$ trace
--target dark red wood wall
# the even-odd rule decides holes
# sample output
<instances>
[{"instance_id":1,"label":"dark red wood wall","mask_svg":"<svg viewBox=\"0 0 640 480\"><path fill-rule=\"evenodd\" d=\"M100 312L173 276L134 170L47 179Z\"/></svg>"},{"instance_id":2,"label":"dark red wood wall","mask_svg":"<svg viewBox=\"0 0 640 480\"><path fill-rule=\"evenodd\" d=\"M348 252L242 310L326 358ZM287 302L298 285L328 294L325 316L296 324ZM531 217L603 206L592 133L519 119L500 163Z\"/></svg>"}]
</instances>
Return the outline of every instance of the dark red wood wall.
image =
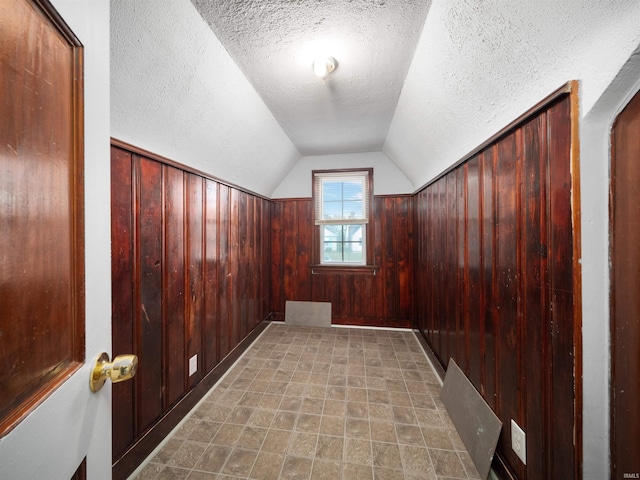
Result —
<instances>
[{"instance_id":1,"label":"dark red wood wall","mask_svg":"<svg viewBox=\"0 0 640 480\"><path fill-rule=\"evenodd\" d=\"M611 389L611 480L631 478L640 471L640 270L640 249L637 244L640 233L640 204L638 198L640 179L640 94L637 93L616 119L612 133L611 236L611 348L612 354Z\"/></svg>"},{"instance_id":2,"label":"dark red wood wall","mask_svg":"<svg viewBox=\"0 0 640 480\"><path fill-rule=\"evenodd\" d=\"M284 320L286 300L332 302L332 323L353 325L411 327L412 321L412 283L413 255L412 232L412 196L374 196L372 218L368 227L368 235L373 234L373 268L350 268L312 267L315 230L312 199L290 199L274 200L272 204L271 227L271 310L274 319Z\"/></svg>"},{"instance_id":3,"label":"dark red wood wall","mask_svg":"<svg viewBox=\"0 0 640 480\"><path fill-rule=\"evenodd\" d=\"M518 479L570 479L579 477L579 449L573 445L580 440L573 435L581 428L575 395L576 339L580 332L574 317L578 295L574 274L576 264L572 209L571 145L572 131L570 95L566 94L540 110L466 161L422 190L414 196L416 261L414 271L416 284L414 297L418 326L444 367L451 357L458 363L504 424L497 449L501 460ZM525 430L527 438L527 466L523 465L511 449L511 418Z\"/></svg>"},{"instance_id":4,"label":"dark red wood wall","mask_svg":"<svg viewBox=\"0 0 640 480\"><path fill-rule=\"evenodd\" d=\"M113 455L116 460L227 355L269 313L270 201L170 164L113 146L111 183L112 203L112 255L113 355L133 353L139 356L140 367L134 381L113 384ZM198 369L194 375L188 376L188 360L197 353Z\"/></svg>"}]
</instances>

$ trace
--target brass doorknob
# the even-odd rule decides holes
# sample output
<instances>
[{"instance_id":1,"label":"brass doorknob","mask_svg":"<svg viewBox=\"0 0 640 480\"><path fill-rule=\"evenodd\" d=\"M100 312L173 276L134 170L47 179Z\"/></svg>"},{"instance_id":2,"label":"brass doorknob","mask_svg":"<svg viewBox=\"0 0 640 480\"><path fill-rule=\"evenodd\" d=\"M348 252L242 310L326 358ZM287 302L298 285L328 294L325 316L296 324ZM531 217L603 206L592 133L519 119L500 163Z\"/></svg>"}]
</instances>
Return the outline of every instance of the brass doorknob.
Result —
<instances>
[{"instance_id":1,"label":"brass doorknob","mask_svg":"<svg viewBox=\"0 0 640 480\"><path fill-rule=\"evenodd\" d=\"M138 364L138 356L130 354L119 355L112 362L109 362L109 355L104 351L100 356L97 357L94 363L90 378L90 388L92 392L96 392L100 390L108 378L114 383L120 382L132 378L136 372Z\"/></svg>"}]
</instances>

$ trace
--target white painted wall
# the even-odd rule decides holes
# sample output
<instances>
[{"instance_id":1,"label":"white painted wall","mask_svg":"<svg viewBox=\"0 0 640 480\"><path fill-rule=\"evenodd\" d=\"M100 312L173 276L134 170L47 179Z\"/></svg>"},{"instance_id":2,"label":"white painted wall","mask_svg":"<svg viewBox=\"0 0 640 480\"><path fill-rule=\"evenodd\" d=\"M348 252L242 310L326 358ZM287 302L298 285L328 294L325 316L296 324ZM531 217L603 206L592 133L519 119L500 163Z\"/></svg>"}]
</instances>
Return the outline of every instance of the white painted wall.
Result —
<instances>
[{"instance_id":1,"label":"white painted wall","mask_svg":"<svg viewBox=\"0 0 640 480\"><path fill-rule=\"evenodd\" d=\"M363 168L374 168L374 194L378 195L393 194L409 194L413 192L412 183L383 152L361 153L307 156L301 158L273 192L272 198L307 198L312 196L312 171L323 169Z\"/></svg>"},{"instance_id":2,"label":"white painted wall","mask_svg":"<svg viewBox=\"0 0 640 480\"><path fill-rule=\"evenodd\" d=\"M632 0L614 0L587 2L581 0L520 2L457 0L433 2L383 150L412 180L417 188L427 183L478 145L567 81L578 78L581 88L581 172L583 344L583 474L585 479L600 479L609 477L609 292L608 237L609 139L611 122L623 104L640 86L636 83L640 77L640 3Z\"/></svg>"},{"instance_id":3,"label":"white painted wall","mask_svg":"<svg viewBox=\"0 0 640 480\"><path fill-rule=\"evenodd\" d=\"M416 188L425 184L467 153L567 81L578 78L582 86L582 112L589 111L640 41L640 2L633 0L606 0L594 2L579 0L538 0L530 2L454 0L433 2L398 104L383 150L414 183Z\"/></svg>"},{"instance_id":4,"label":"white painted wall","mask_svg":"<svg viewBox=\"0 0 640 480\"><path fill-rule=\"evenodd\" d=\"M189 0L113 0L111 4L111 45L112 53L111 76L111 135L116 138L200 170L264 195L269 195L287 172L301 156L265 105Z\"/></svg>"},{"instance_id":5,"label":"white painted wall","mask_svg":"<svg viewBox=\"0 0 640 480\"><path fill-rule=\"evenodd\" d=\"M111 352L111 326L110 217L107 213L110 209L109 96L109 1L52 0L52 3L84 45L85 115L85 171L86 321L86 358L89 363L102 351ZM90 366L86 364L10 433L0 440L0 479L69 479L86 454L87 458L88 479L111 479L111 384L107 384L101 392L92 395L88 386Z\"/></svg>"}]
</instances>

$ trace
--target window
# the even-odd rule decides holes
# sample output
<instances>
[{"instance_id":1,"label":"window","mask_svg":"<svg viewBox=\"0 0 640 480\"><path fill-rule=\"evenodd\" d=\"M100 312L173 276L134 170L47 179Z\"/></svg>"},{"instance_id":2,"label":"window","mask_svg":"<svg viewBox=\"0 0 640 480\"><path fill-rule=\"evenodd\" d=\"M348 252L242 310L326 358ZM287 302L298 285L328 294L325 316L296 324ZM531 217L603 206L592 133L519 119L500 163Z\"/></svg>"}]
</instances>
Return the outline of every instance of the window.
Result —
<instances>
[{"instance_id":1,"label":"window","mask_svg":"<svg viewBox=\"0 0 640 480\"><path fill-rule=\"evenodd\" d=\"M367 229L370 217L370 202L372 169L365 170L313 171L313 190L315 209L315 222L319 239L319 263L325 265L367 265Z\"/></svg>"}]
</instances>

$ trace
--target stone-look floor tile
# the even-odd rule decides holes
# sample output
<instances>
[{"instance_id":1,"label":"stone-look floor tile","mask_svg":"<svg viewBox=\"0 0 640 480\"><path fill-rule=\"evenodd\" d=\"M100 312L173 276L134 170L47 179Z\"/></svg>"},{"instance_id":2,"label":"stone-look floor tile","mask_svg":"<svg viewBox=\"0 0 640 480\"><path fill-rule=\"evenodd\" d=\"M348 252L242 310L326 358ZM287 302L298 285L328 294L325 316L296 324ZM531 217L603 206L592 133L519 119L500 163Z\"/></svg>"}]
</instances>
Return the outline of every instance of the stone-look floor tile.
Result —
<instances>
[{"instance_id":1,"label":"stone-look floor tile","mask_svg":"<svg viewBox=\"0 0 640 480\"><path fill-rule=\"evenodd\" d=\"M326 383L320 384L308 384L304 391L304 396L308 398L315 399L324 400L326 397L327 388Z\"/></svg>"},{"instance_id":2,"label":"stone-look floor tile","mask_svg":"<svg viewBox=\"0 0 640 480\"><path fill-rule=\"evenodd\" d=\"M317 442L317 446L315 454L316 458L328 459L333 460L342 461L343 457L344 441L342 437L329 436L325 435L320 435Z\"/></svg>"},{"instance_id":3,"label":"stone-look floor tile","mask_svg":"<svg viewBox=\"0 0 640 480\"><path fill-rule=\"evenodd\" d=\"M345 387L346 385L347 377L344 375L330 374L328 377L327 381L327 385L330 386L338 386Z\"/></svg>"},{"instance_id":4,"label":"stone-look floor tile","mask_svg":"<svg viewBox=\"0 0 640 480\"><path fill-rule=\"evenodd\" d=\"M397 443L397 439L394 424L390 422L380 422L372 420L370 423L371 435L371 440L376 441L390 443Z\"/></svg>"},{"instance_id":5,"label":"stone-look floor tile","mask_svg":"<svg viewBox=\"0 0 640 480\"><path fill-rule=\"evenodd\" d=\"M382 404L370 403L369 406L369 416L372 421L386 421L393 422L393 411L391 406Z\"/></svg>"},{"instance_id":6,"label":"stone-look floor tile","mask_svg":"<svg viewBox=\"0 0 640 480\"><path fill-rule=\"evenodd\" d=\"M372 444L370 441L366 440L351 438L346 438L344 446L344 461L349 463L365 465L372 465L373 461L372 456Z\"/></svg>"},{"instance_id":7,"label":"stone-look floor tile","mask_svg":"<svg viewBox=\"0 0 640 480\"><path fill-rule=\"evenodd\" d=\"M320 460L316 459L313 463L312 471L310 479L313 480L337 480L341 478L342 463L335 461Z\"/></svg>"},{"instance_id":8,"label":"stone-look floor tile","mask_svg":"<svg viewBox=\"0 0 640 480\"><path fill-rule=\"evenodd\" d=\"M346 409L346 404L344 401L334 400L325 400L323 408L323 415L336 416L344 416Z\"/></svg>"},{"instance_id":9,"label":"stone-look floor tile","mask_svg":"<svg viewBox=\"0 0 640 480\"><path fill-rule=\"evenodd\" d=\"M373 480L373 471L371 466L364 465L360 465L345 463L343 467L343 480Z\"/></svg>"},{"instance_id":10,"label":"stone-look floor tile","mask_svg":"<svg viewBox=\"0 0 640 480\"><path fill-rule=\"evenodd\" d=\"M438 412L430 410L422 409L415 409L415 412L418 423L421 426L429 428L445 428L444 422Z\"/></svg>"},{"instance_id":11,"label":"stone-look floor tile","mask_svg":"<svg viewBox=\"0 0 640 480\"><path fill-rule=\"evenodd\" d=\"M300 407L300 412L304 413L315 414L322 414L324 406L324 399L316 398L304 398Z\"/></svg>"},{"instance_id":12,"label":"stone-look floor tile","mask_svg":"<svg viewBox=\"0 0 640 480\"><path fill-rule=\"evenodd\" d=\"M417 419L414 412L413 408L403 407L399 407L395 406L392 407L393 413L393 417L395 422L405 424L417 424Z\"/></svg>"},{"instance_id":13,"label":"stone-look floor tile","mask_svg":"<svg viewBox=\"0 0 640 480\"><path fill-rule=\"evenodd\" d=\"M235 446L244 428L242 425L229 424L225 423L220 428L218 432L212 440L212 443L220 445L229 446Z\"/></svg>"},{"instance_id":14,"label":"stone-look floor tile","mask_svg":"<svg viewBox=\"0 0 640 480\"><path fill-rule=\"evenodd\" d=\"M328 382L328 378L329 374L327 373L323 373L317 372L319 373L312 372L311 377L310 375L309 382L312 384L320 386L326 386Z\"/></svg>"},{"instance_id":15,"label":"stone-look floor tile","mask_svg":"<svg viewBox=\"0 0 640 480\"><path fill-rule=\"evenodd\" d=\"M207 444L197 442L185 441L166 464L168 465L190 469L195 465L205 450L206 450Z\"/></svg>"},{"instance_id":16,"label":"stone-look floor tile","mask_svg":"<svg viewBox=\"0 0 640 480\"><path fill-rule=\"evenodd\" d=\"M223 466L232 449L230 447L215 445L210 445L205 451L196 465L195 468L197 470L215 473L219 473L222 469Z\"/></svg>"},{"instance_id":17,"label":"stone-look floor tile","mask_svg":"<svg viewBox=\"0 0 640 480\"><path fill-rule=\"evenodd\" d=\"M392 469L402 469L402 464L399 449L397 444L390 444L378 442L373 442L373 460L374 466Z\"/></svg>"},{"instance_id":18,"label":"stone-look floor tile","mask_svg":"<svg viewBox=\"0 0 640 480\"><path fill-rule=\"evenodd\" d=\"M258 451L246 450L236 448L230 454L223 468L223 473L227 475L242 477L248 476L258 455Z\"/></svg>"},{"instance_id":19,"label":"stone-look floor tile","mask_svg":"<svg viewBox=\"0 0 640 480\"><path fill-rule=\"evenodd\" d=\"M249 478L257 480L278 480L284 459L284 455L276 453L266 452L262 451L258 456L254 464L251 472Z\"/></svg>"},{"instance_id":20,"label":"stone-look floor tile","mask_svg":"<svg viewBox=\"0 0 640 480\"><path fill-rule=\"evenodd\" d=\"M427 446L431 448L447 450L455 450L454 446L449 435L449 431L445 429L441 428L434 428L422 427L423 435Z\"/></svg>"},{"instance_id":21,"label":"stone-look floor tile","mask_svg":"<svg viewBox=\"0 0 640 480\"><path fill-rule=\"evenodd\" d=\"M236 443L236 447L244 449L253 450L259 450L261 447L268 431L266 428L246 426Z\"/></svg>"},{"instance_id":22,"label":"stone-look floor tile","mask_svg":"<svg viewBox=\"0 0 640 480\"><path fill-rule=\"evenodd\" d=\"M390 403L395 406L408 407L412 407L411 399L410 395L406 392L394 391L390 391L389 394Z\"/></svg>"},{"instance_id":23,"label":"stone-look floor tile","mask_svg":"<svg viewBox=\"0 0 640 480\"><path fill-rule=\"evenodd\" d=\"M398 439L398 443L424 447L426 446L420 427L414 425L396 424L395 428L396 430L396 434Z\"/></svg>"},{"instance_id":24,"label":"stone-look floor tile","mask_svg":"<svg viewBox=\"0 0 640 480\"><path fill-rule=\"evenodd\" d=\"M216 480L219 478L218 474L211 473L207 472L203 472L192 470L188 475L186 480Z\"/></svg>"},{"instance_id":25,"label":"stone-look floor tile","mask_svg":"<svg viewBox=\"0 0 640 480\"><path fill-rule=\"evenodd\" d=\"M359 388L347 387L347 401L356 402L367 402L368 398L367 397L367 392L366 388Z\"/></svg>"},{"instance_id":26,"label":"stone-look floor tile","mask_svg":"<svg viewBox=\"0 0 640 480\"><path fill-rule=\"evenodd\" d=\"M282 395L278 394L274 394L264 393L257 407L260 408L273 410L277 409L282 399Z\"/></svg>"},{"instance_id":27,"label":"stone-look floor tile","mask_svg":"<svg viewBox=\"0 0 640 480\"><path fill-rule=\"evenodd\" d=\"M435 449L429 449L429 453L435 469L436 474L440 476L446 476L462 478L466 478L467 476L463 465L456 451L441 450Z\"/></svg>"},{"instance_id":28,"label":"stone-look floor tile","mask_svg":"<svg viewBox=\"0 0 640 480\"><path fill-rule=\"evenodd\" d=\"M271 424L276 414L276 410L255 409L253 413L247 422L247 426L268 428Z\"/></svg>"},{"instance_id":29,"label":"stone-look floor tile","mask_svg":"<svg viewBox=\"0 0 640 480\"><path fill-rule=\"evenodd\" d=\"M299 410L302 403L302 397L294 397L284 396L280 404L279 409L283 411L292 411L296 412Z\"/></svg>"},{"instance_id":30,"label":"stone-look floor tile","mask_svg":"<svg viewBox=\"0 0 640 480\"><path fill-rule=\"evenodd\" d=\"M278 480L282 479L383 480L402 478L406 480L444 480L448 478L478 478L476 470L439 398L441 386L412 333L405 332L287 326L274 323L254 344L138 476L140 480L160 478L202 480Z\"/></svg>"},{"instance_id":31,"label":"stone-look floor tile","mask_svg":"<svg viewBox=\"0 0 640 480\"><path fill-rule=\"evenodd\" d=\"M281 480L306 480L310 478L312 466L312 459L287 455L283 464L280 477Z\"/></svg>"},{"instance_id":32,"label":"stone-look floor tile","mask_svg":"<svg viewBox=\"0 0 640 480\"><path fill-rule=\"evenodd\" d=\"M384 390L367 389L368 399L369 403L376 403L389 404L390 402L389 393Z\"/></svg>"},{"instance_id":33,"label":"stone-look floor tile","mask_svg":"<svg viewBox=\"0 0 640 480\"><path fill-rule=\"evenodd\" d=\"M285 398L288 397L299 397L303 395L306 385L305 383L290 383L287 387L285 393Z\"/></svg>"},{"instance_id":34,"label":"stone-look floor tile","mask_svg":"<svg viewBox=\"0 0 640 480\"><path fill-rule=\"evenodd\" d=\"M166 466L160 473L156 478L156 480L182 480L186 479L190 471L189 469L185 469L183 468Z\"/></svg>"},{"instance_id":35,"label":"stone-look floor tile","mask_svg":"<svg viewBox=\"0 0 640 480\"><path fill-rule=\"evenodd\" d=\"M211 404L203 403L193 414L192 418L199 419L212 422L224 422L229 415L232 411L231 407L215 404Z\"/></svg>"},{"instance_id":36,"label":"stone-look floor tile","mask_svg":"<svg viewBox=\"0 0 640 480\"><path fill-rule=\"evenodd\" d=\"M192 431L189 435L188 440L198 442L206 443L210 443L213 438L218 431L221 425L220 423L211 422L199 421Z\"/></svg>"},{"instance_id":37,"label":"stone-look floor tile","mask_svg":"<svg viewBox=\"0 0 640 480\"><path fill-rule=\"evenodd\" d=\"M275 416L271 426L271 428L286 430L293 430L297 419L297 414L293 412L278 412Z\"/></svg>"},{"instance_id":38,"label":"stone-look floor tile","mask_svg":"<svg viewBox=\"0 0 640 480\"><path fill-rule=\"evenodd\" d=\"M250 392L246 392L243 396L237 403L238 406L247 407L256 407L259 403L263 395L262 393Z\"/></svg>"},{"instance_id":39,"label":"stone-look floor tile","mask_svg":"<svg viewBox=\"0 0 640 480\"><path fill-rule=\"evenodd\" d=\"M318 433L321 421L321 415L304 414L300 414L298 417L295 428L296 431L311 433Z\"/></svg>"},{"instance_id":40,"label":"stone-look floor tile","mask_svg":"<svg viewBox=\"0 0 640 480\"><path fill-rule=\"evenodd\" d=\"M359 418L364 419L369 418L368 404L363 402L354 402L348 401L347 404L347 414L346 412L347 417Z\"/></svg>"},{"instance_id":41,"label":"stone-look floor tile","mask_svg":"<svg viewBox=\"0 0 640 480\"><path fill-rule=\"evenodd\" d=\"M377 467L374 467L374 480L404 480L405 478L403 471Z\"/></svg>"},{"instance_id":42,"label":"stone-look floor tile","mask_svg":"<svg viewBox=\"0 0 640 480\"><path fill-rule=\"evenodd\" d=\"M458 454L469 479L480 479L480 476L469 454L465 451L458 451Z\"/></svg>"},{"instance_id":43,"label":"stone-look floor tile","mask_svg":"<svg viewBox=\"0 0 640 480\"><path fill-rule=\"evenodd\" d=\"M313 457L315 452L318 438L318 435L310 433L294 432L289 445L288 452L291 455L301 457Z\"/></svg>"},{"instance_id":44,"label":"stone-look floor tile","mask_svg":"<svg viewBox=\"0 0 640 480\"><path fill-rule=\"evenodd\" d=\"M262 446L262 451L270 452L275 453L284 453L288 447L292 434L290 431L281 430L273 429L268 430L268 431Z\"/></svg>"},{"instance_id":45,"label":"stone-look floor tile","mask_svg":"<svg viewBox=\"0 0 640 480\"><path fill-rule=\"evenodd\" d=\"M392 379L388 379L385 381L387 390L391 392L396 391L405 392L406 394L407 390L406 385L404 381L405 380Z\"/></svg>"},{"instance_id":46,"label":"stone-look floor tile","mask_svg":"<svg viewBox=\"0 0 640 480\"><path fill-rule=\"evenodd\" d=\"M320 434L338 436L344 436L344 418L340 417L327 416L323 416L321 422L320 430Z\"/></svg>"},{"instance_id":47,"label":"stone-look floor tile","mask_svg":"<svg viewBox=\"0 0 640 480\"><path fill-rule=\"evenodd\" d=\"M326 399L335 400L346 400L346 388L341 386L328 386L326 390Z\"/></svg>"},{"instance_id":48,"label":"stone-look floor tile","mask_svg":"<svg viewBox=\"0 0 640 480\"><path fill-rule=\"evenodd\" d=\"M454 447L454 449L463 451L467 450L462 440L457 432L454 428L450 428L452 429L448 429L448 434Z\"/></svg>"},{"instance_id":49,"label":"stone-look floor tile","mask_svg":"<svg viewBox=\"0 0 640 480\"><path fill-rule=\"evenodd\" d=\"M165 468L164 464L150 462L136 475L135 480L154 480L161 471Z\"/></svg>"},{"instance_id":50,"label":"stone-look floor tile","mask_svg":"<svg viewBox=\"0 0 640 480\"><path fill-rule=\"evenodd\" d=\"M426 475L435 476L435 470L433 466L428 452L426 448L407 445L400 445L400 452L404 471L405 470L422 473Z\"/></svg>"},{"instance_id":51,"label":"stone-look floor tile","mask_svg":"<svg viewBox=\"0 0 640 480\"><path fill-rule=\"evenodd\" d=\"M367 389L375 390L380 391L386 391L384 390L386 386L385 379L382 377L377 377L367 376L366 379L366 385Z\"/></svg>"},{"instance_id":52,"label":"stone-look floor tile","mask_svg":"<svg viewBox=\"0 0 640 480\"><path fill-rule=\"evenodd\" d=\"M182 445L184 442L183 440L173 439L169 439L165 444L155 456L152 461L156 463L167 464L171 458Z\"/></svg>"},{"instance_id":53,"label":"stone-look floor tile","mask_svg":"<svg viewBox=\"0 0 640 480\"><path fill-rule=\"evenodd\" d=\"M351 437L365 439L370 440L370 432L369 421L367 420L355 418L347 418L345 426L345 433L347 437Z\"/></svg>"}]
</instances>

